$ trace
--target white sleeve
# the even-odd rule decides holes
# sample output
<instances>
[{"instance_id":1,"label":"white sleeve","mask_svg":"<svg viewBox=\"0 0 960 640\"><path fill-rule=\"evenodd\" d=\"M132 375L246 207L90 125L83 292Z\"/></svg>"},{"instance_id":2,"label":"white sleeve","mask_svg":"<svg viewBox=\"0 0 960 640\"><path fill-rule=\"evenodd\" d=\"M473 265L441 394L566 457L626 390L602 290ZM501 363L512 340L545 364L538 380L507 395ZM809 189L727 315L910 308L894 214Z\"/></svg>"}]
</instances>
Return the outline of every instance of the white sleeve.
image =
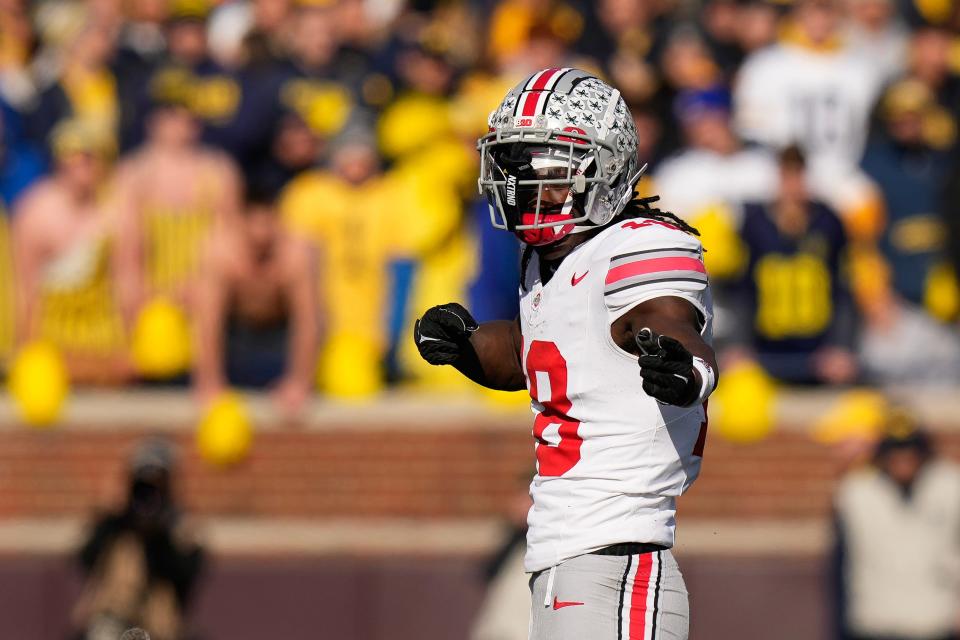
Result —
<instances>
[{"instance_id":1,"label":"white sleeve","mask_svg":"<svg viewBox=\"0 0 960 640\"><path fill-rule=\"evenodd\" d=\"M767 145L776 146L786 143L789 136L789 126L785 121L790 111L780 87L780 72L774 64L774 51L763 50L748 58L741 70L734 89L733 102L733 118L735 129L741 138Z\"/></svg>"},{"instance_id":2,"label":"white sleeve","mask_svg":"<svg viewBox=\"0 0 960 640\"><path fill-rule=\"evenodd\" d=\"M615 320L640 303L657 297L678 297L688 301L700 312L704 325L711 318L712 312L709 301L708 278L703 261L703 249L696 237L678 230L672 230L666 233L656 230L655 241L638 234L634 241L620 245L610 259L605 280L604 295L611 322Z\"/></svg>"}]
</instances>

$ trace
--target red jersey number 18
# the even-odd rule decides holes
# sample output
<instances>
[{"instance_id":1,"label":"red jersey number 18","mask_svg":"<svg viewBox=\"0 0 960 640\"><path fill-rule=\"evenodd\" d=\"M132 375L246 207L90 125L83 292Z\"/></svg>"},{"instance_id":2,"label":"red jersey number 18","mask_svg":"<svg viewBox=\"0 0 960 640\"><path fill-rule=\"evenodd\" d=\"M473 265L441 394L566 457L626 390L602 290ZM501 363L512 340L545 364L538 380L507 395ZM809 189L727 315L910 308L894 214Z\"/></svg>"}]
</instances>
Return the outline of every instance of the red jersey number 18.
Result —
<instances>
[{"instance_id":1,"label":"red jersey number 18","mask_svg":"<svg viewBox=\"0 0 960 640\"><path fill-rule=\"evenodd\" d=\"M566 362L555 343L536 340L531 342L526 359L526 369L531 397L542 404L543 410L536 415L533 430L535 440L539 475L544 476L562 476L580 461L582 439L578 434L580 422L567 416L572 404L567 395L568 370ZM556 435L548 439L545 435L548 430L556 430Z\"/></svg>"}]
</instances>

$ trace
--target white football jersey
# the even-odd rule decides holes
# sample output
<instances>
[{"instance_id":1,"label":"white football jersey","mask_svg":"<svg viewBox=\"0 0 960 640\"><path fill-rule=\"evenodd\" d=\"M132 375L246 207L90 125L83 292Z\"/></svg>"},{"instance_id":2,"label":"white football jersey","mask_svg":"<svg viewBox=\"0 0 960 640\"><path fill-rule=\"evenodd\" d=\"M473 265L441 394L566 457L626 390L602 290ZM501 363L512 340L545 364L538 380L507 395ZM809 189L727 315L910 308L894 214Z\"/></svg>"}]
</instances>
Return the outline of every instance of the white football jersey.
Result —
<instances>
[{"instance_id":1,"label":"white football jersey","mask_svg":"<svg viewBox=\"0 0 960 640\"><path fill-rule=\"evenodd\" d=\"M711 341L712 303L699 240L667 223L641 218L614 224L578 247L564 259L549 282L544 285L535 253L529 262L520 291L520 312L523 341L522 357L535 420L533 429L538 469L531 485L533 504L528 517L528 548L524 566L530 572L544 569L617 542L641 542L674 545L675 500L698 476L706 425L704 406L682 408L659 403L644 392L637 358L614 344L610 324L641 302L666 295L688 300L701 314L703 337Z\"/></svg>"},{"instance_id":2,"label":"white football jersey","mask_svg":"<svg viewBox=\"0 0 960 640\"><path fill-rule=\"evenodd\" d=\"M792 44L780 44L756 52L747 59L740 72L734 94L734 114L736 127L743 138L778 148L796 143L801 146L814 164L823 160L837 164L856 166L864 149L870 113L879 91L882 78L877 69L846 50L830 52L817 52Z\"/></svg>"}]
</instances>

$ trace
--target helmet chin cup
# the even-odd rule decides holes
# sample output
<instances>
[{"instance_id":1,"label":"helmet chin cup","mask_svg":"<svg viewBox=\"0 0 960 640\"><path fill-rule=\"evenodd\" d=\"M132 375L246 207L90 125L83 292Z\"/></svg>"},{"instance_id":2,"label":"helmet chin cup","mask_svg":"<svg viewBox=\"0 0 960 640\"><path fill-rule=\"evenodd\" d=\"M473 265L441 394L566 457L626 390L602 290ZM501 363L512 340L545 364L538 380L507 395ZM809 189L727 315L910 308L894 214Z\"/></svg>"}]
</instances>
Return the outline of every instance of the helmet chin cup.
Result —
<instances>
[{"instance_id":1,"label":"helmet chin cup","mask_svg":"<svg viewBox=\"0 0 960 640\"><path fill-rule=\"evenodd\" d=\"M531 246L544 246L554 244L560 241L573 232L575 224L567 224L566 225L540 228L514 232L515 236L522 242Z\"/></svg>"}]
</instances>

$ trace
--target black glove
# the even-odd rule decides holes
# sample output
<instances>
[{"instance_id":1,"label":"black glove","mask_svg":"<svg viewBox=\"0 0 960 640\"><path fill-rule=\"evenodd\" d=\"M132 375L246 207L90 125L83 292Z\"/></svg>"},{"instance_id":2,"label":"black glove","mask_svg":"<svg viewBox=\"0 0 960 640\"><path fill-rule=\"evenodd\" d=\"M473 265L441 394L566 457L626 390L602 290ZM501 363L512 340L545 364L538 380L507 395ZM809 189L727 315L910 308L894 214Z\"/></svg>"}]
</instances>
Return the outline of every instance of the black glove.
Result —
<instances>
[{"instance_id":1,"label":"black glove","mask_svg":"<svg viewBox=\"0 0 960 640\"><path fill-rule=\"evenodd\" d=\"M421 318L416 321L414 329L414 339L420 355L429 363L435 365L452 364L458 360L472 333L478 329L478 324L467 310L459 303L448 303L428 309Z\"/></svg>"},{"instance_id":2,"label":"black glove","mask_svg":"<svg viewBox=\"0 0 960 640\"><path fill-rule=\"evenodd\" d=\"M677 340L668 336L661 336L647 328L642 328L636 335L635 340L641 354L638 359L643 380L642 387L647 394L663 403L679 406L688 406L694 402L699 395L700 385L694 373L692 354Z\"/></svg>"}]
</instances>

